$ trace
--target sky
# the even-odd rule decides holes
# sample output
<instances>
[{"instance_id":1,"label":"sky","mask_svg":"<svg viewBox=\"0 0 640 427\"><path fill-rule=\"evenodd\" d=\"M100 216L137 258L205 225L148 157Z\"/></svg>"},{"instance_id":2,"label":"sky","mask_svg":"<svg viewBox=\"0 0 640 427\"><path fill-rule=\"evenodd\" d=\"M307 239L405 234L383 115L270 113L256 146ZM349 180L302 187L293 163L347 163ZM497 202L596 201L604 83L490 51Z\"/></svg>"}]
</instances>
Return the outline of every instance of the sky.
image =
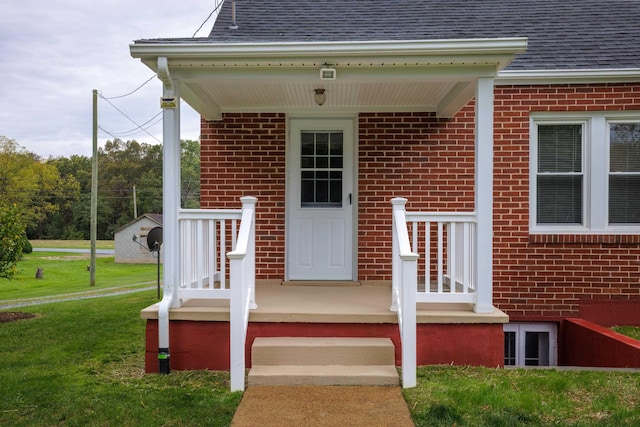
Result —
<instances>
[{"instance_id":1,"label":"sky","mask_svg":"<svg viewBox=\"0 0 640 427\"><path fill-rule=\"evenodd\" d=\"M104 0L98 1L76 0L10 0L3 3L0 17L0 135L16 141L21 146L45 159L51 156L92 155L92 92L95 88L100 94L98 105L98 125L104 129L98 132L99 146L116 136L121 139L156 144L162 139L161 115L147 124L148 133L136 128L160 113L161 82L155 78L130 96L110 100L113 106L103 99L123 95L133 91L155 74L129 53L129 45L136 39L174 37L191 37L214 9L217 0ZM183 102L181 113L181 138L197 140L199 136L199 116ZM212 28L214 16L197 32L196 37L205 37Z\"/></svg>"}]
</instances>

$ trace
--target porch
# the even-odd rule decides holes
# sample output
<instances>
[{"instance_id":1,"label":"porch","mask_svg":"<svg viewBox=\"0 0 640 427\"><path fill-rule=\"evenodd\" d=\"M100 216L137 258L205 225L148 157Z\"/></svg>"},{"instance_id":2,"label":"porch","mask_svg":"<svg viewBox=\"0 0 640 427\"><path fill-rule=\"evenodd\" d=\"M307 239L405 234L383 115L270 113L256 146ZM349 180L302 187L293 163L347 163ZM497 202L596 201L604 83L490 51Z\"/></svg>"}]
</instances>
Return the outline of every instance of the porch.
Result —
<instances>
[{"instance_id":1,"label":"porch","mask_svg":"<svg viewBox=\"0 0 640 427\"><path fill-rule=\"evenodd\" d=\"M496 366L503 364L503 323L508 322L508 316L497 309L492 313L476 313L471 303L418 303L416 311L416 342L403 345L396 313L389 310L391 285L363 286L357 283L350 285L328 283L324 286L299 284L291 285L257 285L256 290L257 309L250 311L242 355L243 369L251 369L256 338L297 338L348 338L351 343L361 339L387 339L393 342L395 366L403 365L403 351L413 353L416 365L446 364ZM234 361L231 355L231 326L230 305L228 300L199 299L186 299L180 307L169 311L169 326L171 341L171 369L182 370L208 369L213 370L229 370ZM145 366L148 373L158 372L158 323L159 303L142 310L142 317L147 320Z\"/></svg>"},{"instance_id":2,"label":"porch","mask_svg":"<svg viewBox=\"0 0 640 427\"><path fill-rule=\"evenodd\" d=\"M231 45L211 43L137 42L130 49L163 81L164 119L163 211L165 216L165 290L163 302L142 314L147 317L147 363L163 373L187 367L183 360L216 360L221 368L231 370L231 389L242 391L253 340L258 336L384 336L393 340L397 365L402 365L403 387L415 387L415 364L437 363L502 364L504 314L493 308L493 96L495 74L526 48L526 38L374 42ZM207 191L202 210L180 210L180 101L182 97L203 116L203 188ZM265 277L272 279L389 281L384 287L261 287L255 280ZM367 122L367 114L387 114L417 113L421 117L404 124ZM406 199L389 199L402 194L414 197L417 212L405 212ZM226 210L247 193L259 196L262 209L253 197L243 197L243 210ZM243 114L264 114L270 123L258 123ZM327 68L335 78L326 79L321 69ZM435 148L415 154L416 148ZM383 193L380 184L391 183ZM440 161L427 163L435 155Z\"/></svg>"},{"instance_id":3,"label":"porch","mask_svg":"<svg viewBox=\"0 0 640 427\"><path fill-rule=\"evenodd\" d=\"M321 286L315 284L305 285L304 283L288 285L284 283L278 286L268 285L256 285L256 300L258 307L250 311L249 323L329 323L378 324L398 324L398 315L390 310L391 298L391 286L382 285L372 286L363 286L356 282L351 285L335 285L329 282ZM475 313L472 303L418 303L416 311L416 322L423 324L461 324L508 323L508 316L498 309L491 313ZM170 320L179 321L228 322L230 318L229 300L219 299L185 299L181 307L170 309ZM159 302L141 311L142 319L158 319Z\"/></svg>"},{"instance_id":4,"label":"porch","mask_svg":"<svg viewBox=\"0 0 640 427\"><path fill-rule=\"evenodd\" d=\"M405 212L406 199L392 199L391 267L392 282L376 286L362 286L357 282L283 282L278 286L256 283L256 197L242 197L243 208L238 210L179 210L179 287L166 289L163 301L142 311L142 317L147 320L146 371L167 373L172 369L230 369L233 389L244 389L244 369L251 366L254 339L261 337L307 337L386 338L394 344L395 366L403 366L403 386L415 386L415 365L449 363L493 366L502 365L502 324L508 321L508 316L485 302L491 300L491 285L478 281L475 213L451 213ZM171 360L166 344L171 341Z\"/></svg>"}]
</instances>

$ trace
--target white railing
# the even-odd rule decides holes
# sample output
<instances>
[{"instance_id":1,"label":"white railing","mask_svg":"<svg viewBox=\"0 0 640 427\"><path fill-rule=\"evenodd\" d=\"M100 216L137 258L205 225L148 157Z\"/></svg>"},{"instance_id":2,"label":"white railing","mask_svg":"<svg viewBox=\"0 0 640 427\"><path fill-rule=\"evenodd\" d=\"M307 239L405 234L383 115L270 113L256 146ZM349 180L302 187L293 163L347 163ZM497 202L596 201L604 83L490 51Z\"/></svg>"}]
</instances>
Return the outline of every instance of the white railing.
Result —
<instances>
[{"instance_id":1,"label":"white railing","mask_svg":"<svg viewBox=\"0 0 640 427\"><path fill-rule=\"evenodd\" d=\"M179 214L181 251L179 296L181 300L190 298L207 299L222 299L229 300L230 314L230 355L231 391L244 390L245 364L245 344L250 309L258 308L255 302L255 209L257 198L248 196L241 198L243 205L242 210L181 210Z\"/></svg>"},{"instance_id":2,"label":"white railing","mask_svg":"<svg viewBox=\"0 0 640 427\"><path fill-rule=\"evenodd\" d=\"M421 255L422 261L418 268L419 282L417 292L417 302L475 303L477 298L476 289L476 281L474 265L476 247L475 242L475 236L476 218L475 213L428 213L406 212L407 227L411 229L412 252Z\"/></svg>"},{"instance_id":3,"label":"white railing","mask_svg":"<svg viewBox=\"0 0 640 427\"><path fill-rule=\"evenodd\" d=\"M393 208L392 239L392 299L391 310L397 312L402 344L402 359L403 387L414 387L416 382L416 304L423 302L448 303L469 303L476 304L478 296L475 262L476 256L476 213L432 213L406 212L405 207L407 200L403 198L396 198L391 201Z\"/></svg>"},{"instance_id":4,"label":"white railing","mask_svg":"<svg viewBox=\"0 0 640 427\"><path fill-rule=\"evenodd\" d=\"M258 308L255 302L255 206L257 199L253 197L242 197L243 207L242 218L238 235L238 239L234 251L227 254L230 261L231 297L230 304L230 355L231 391L243 391L245 386L245 346L249 315L249 310Z\"/></svg>"},{"instance_id":5,"label":"white railing","mask_svg":"<svg viewBox=\"0 0 640 427\"><path fill-rule=\"evenodd\" d=\"M179 211L180 237L180 298L228 299L230 295L228 277L229 266L226 257L226 252L236 247L238 224L242 217L242 210L224 210L186 209Z\"/></svg>"},{"instance_id":6,"label":"white railing","mask_svg":"<svg viewBox=\"0 0 640 427\"><path fill-rule=\"evenodd\" d=\"M416 370L417 358L416 335L416 300L417 278L417 266L418 254L412 252L408 232L404 207L406 199L396 198L391 201L393 205L392 240L392 301L391 310L397 312L402 348L402 384L404 388L416 387Z\"/></svg>"}]
</instances>

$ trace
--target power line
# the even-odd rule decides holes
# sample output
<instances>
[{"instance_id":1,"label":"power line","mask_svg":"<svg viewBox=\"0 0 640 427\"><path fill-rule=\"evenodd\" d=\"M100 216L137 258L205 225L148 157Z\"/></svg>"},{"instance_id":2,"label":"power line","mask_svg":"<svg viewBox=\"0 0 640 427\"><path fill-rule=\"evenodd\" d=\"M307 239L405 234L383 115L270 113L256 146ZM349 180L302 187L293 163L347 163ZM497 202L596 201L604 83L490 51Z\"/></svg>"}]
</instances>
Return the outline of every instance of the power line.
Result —
<instances>
[{"instance_id":1,"label":"power line","mask_svg":"<svg viewBox=\"0 0 640 427\"><path fill-rule=\"evenodd\" d=\"M128 93L121 95L110 97L105 97L101 95L103 94L100 95L103 99L108 100L117 99L129 96L133 94L139 90L147 84L156 77L156 76L155 72L151 77L132 91Z\"/></svg>"},{"instance_id":2,"label":"power line","mask_svg":"<svg viewBox=\"0 0 640 427\"><path fill-rule=\"evenodd\" d=\"M225 1L220 1L214 8L208 16L202 23L194 33L193 32L192 38L195 38L196 35L205 24L212 16L216 11L218 11L224 2Z\"/></svg>"},{"instance_id":3,"label":"power line","mask_svg":"<svg viewBox=\"0 0 640 427\"><path fill-rule=\"evenodd\" d=\"M140 126L147 130L151 128L162 121L161 115L162 111L161 111L141 125ZM119 132L110 132L109 134L112 136L124 137L128 136L132 136L141 133L140 127L136 127L127 131ZM156 121L150 124L149 123L155 119L157 119ZM149 124L149 126L145 125Z\"/></svg>"},{"instance_id":4,"label":"power line","mask_svg":"<svg viewBox=\"0 0 640 427\"><path fill-rule=\"evenodd\" d=\"M144 132L146 133L158 142L161 143L163 142L161 141L149 132L129 116L112 103L110 100L101 95L99 96L103 99L116 110L140 129ZM99 128L101 129L112 136L116 137L115 136L111 134L101 127Z\"/></svg>"}]
</instances>

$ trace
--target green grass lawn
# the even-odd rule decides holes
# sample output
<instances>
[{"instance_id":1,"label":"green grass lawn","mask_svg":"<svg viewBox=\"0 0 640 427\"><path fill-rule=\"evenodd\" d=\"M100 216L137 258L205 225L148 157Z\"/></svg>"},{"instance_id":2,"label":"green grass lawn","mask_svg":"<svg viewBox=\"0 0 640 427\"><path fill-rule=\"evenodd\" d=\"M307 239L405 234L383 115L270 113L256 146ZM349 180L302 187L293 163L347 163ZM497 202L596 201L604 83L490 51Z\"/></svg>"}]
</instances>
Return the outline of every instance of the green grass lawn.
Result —
<instances>
[{"instance_id":1,"label":"green grass lawn","mask_svg":"<svg viewBox=\"0 0 640 427\"><path fill-rule=\"evenodd\" d=\"M144 323L138 312L155 301L153 292L141 292L129 295L33 306L20 310L36 314L35 318L0 324L0 426L108 426L228 426L242 394L229 392L229 374L216 372L174 372L169 376L143 375L144 335Z\"/></svg>"},{"instance_id":2,"label":"green grass lawn","mask_svg":"<svg viewBox=\"0 0 640 427\"><path fill-rule=\"evenodd\" d=\"M87 255L50 252L34 252L26 255L18 264L18 275L11 280L0 279L0 301L59 295L76 292L99 292L110 288L125 286L132 287L149 286L155 284L157 280L157 264L128 264L114 263L114 256L98 257L96 261L96 283L94 287L90 287L90 272L86 270L91 261ZM36 268L42 268L44 273L43 279L35 279Z\"/></svg>"},{"instance_id":3,"label":"green grass lawn","mask_svg":"<svg viewBox=\"0 0 640 427\"><path fill-rule=\"evenodd\" d=\"M623 372L567 371L545 370L471 368L447 366L443 367L418 367L418 384L416 388L403 390L416 426L609 426L640 426L640 374Z\"/></svg>"},{"instance_id":4,"label":"green grass lawn","mask_svg":"<svg viewBox=\"0 0 640 427\"><path fill-rule=\"evenodd\" d=\"M133 294L38 305L13 309L35 314L34 318L0 324L0 426L107 426L228 426L242 394L229 392L229 375L225 372L172 372L169 376L144 375L144 322L140 317L140 310L156 302L156 290L146 290ZM403 392L416 426L640 426L640 373L473 368L469 367L418 367L418 386ZM0 301L27 297L50 296L73 292L104 291L112 287L150 280L155 283L155 265L114 264L113 257L98 258L96 288L88 287L87 259L74 259L70 254L36 252L27 256L20 264L21 274L13 281L0 280ZM44 268L44 280L34 279L37 266Z\"/></svg>"},{"instance_id":5,"label":"green grass lawn","mask_svg":"<svg viewBox=\"0 0 640 427\"><path fill-rule=\"evenodd\" d=\"M615 326L611 328L611 329L621 334L628 336L637 340L640 340L640 327L626 326Z\"/></svg>"}]
</instances>

